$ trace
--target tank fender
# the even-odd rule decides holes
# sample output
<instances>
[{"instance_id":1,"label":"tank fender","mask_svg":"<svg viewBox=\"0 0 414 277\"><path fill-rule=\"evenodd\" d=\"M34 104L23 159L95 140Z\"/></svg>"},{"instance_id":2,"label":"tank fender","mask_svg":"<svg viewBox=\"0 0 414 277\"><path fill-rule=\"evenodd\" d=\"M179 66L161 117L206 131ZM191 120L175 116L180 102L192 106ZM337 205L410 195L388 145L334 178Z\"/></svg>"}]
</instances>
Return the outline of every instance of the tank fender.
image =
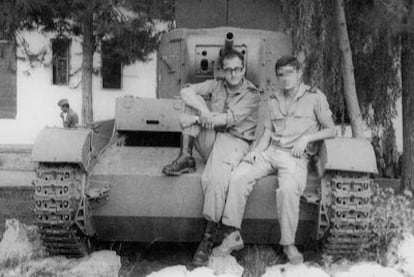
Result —
<instances>
[{"instance_id":1,"label":"tank fender","mask_svg":"<svg viewBox=\"0 0 414 277\"><path fill-rule=\"evenodd\" d=\"M328 139L323 142L320 148L318 156L319 156L317 164L319 175L323 176L326 170L334 170L356 172L360 172L376 174L378 173L375 154L372 146L368 139L353 138L349 138L339 137L341 138Z\"/></svg>"},{"instance_id":2,"label":"tank fender","mask_svg":"<svg viewBox=\"0 0 414 277\"><path fill-rule=\"evenodd\" d=\"M32 161L37 162L50 162L57 163L61 162L68 163L74 163L81 164L84 169L88 169L90 160L91 146L91 130L82 128L76 129L50 127L46 127L40 131L35 141L32 152Z\"/></svg>"}]
</instances>

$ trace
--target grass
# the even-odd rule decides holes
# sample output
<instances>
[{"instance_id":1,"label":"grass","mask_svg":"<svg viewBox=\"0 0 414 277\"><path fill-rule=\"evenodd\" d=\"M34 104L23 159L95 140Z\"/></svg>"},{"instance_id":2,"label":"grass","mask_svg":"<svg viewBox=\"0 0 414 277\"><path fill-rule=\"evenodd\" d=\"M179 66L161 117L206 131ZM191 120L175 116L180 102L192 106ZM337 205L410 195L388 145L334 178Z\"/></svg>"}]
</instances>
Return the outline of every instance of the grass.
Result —
<instances>
[{"instance_id":1,"label":"grass","mask_svg":"<svg viewBox=\"0 0 414 277\"><path fill-rule=\"evenodd\" d=\"M251 277L262 276L265 272L267 267L283 263L286 263L286 259L284 257L282 253L282 247L278 246L274 247L267 245L249 245L238 253L236 257L238 261L244 268L243 277Z\"/></svg>"}]
</instances>

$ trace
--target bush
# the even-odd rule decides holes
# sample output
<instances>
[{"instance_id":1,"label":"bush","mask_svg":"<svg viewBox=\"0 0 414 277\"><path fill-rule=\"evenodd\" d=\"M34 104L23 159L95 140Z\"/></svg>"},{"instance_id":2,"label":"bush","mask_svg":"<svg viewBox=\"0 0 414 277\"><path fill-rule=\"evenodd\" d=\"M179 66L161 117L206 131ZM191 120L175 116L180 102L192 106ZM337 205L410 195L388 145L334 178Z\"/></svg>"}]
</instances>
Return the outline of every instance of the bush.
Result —
<instances>
[{"instance_id":1,"label":"bush","mask_svg":"<svg viewBox=\"0 0 414 277\"><path fill-rule=\"evenodd\" d=\"M406 232L414 233L414 208L413 197L411 191L405 191L402 193L396 194L393 189L381 187L377 184L374 184L373 189L372 203L373 207L371 226L372 233L371 240L371 246L361 254L366 258L377 262L383 264L385 263L384 258L390 243L394 238L402 238L403 234Z\"/></svg>"}]
</instances>

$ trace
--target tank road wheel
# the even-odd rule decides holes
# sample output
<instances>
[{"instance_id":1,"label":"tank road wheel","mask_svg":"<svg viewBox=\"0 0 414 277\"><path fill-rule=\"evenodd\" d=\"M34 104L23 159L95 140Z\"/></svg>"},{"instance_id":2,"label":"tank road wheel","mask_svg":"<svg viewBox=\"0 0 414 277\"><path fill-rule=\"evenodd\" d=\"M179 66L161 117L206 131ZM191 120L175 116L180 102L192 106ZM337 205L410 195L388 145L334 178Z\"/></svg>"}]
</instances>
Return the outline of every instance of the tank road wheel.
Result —
<instances>
[{"instance_id":1,"label":"tank road wheel","mask_svg":"<svg viewBox=\"0 0 414 277\"><path fill-rule=\"evenodd\" d=\"M327 215L329 219L329 228L324 246L324 252L335 257L354 256L361 250L368 247L371 232L370 225L372 218L372 206L371 201L373 180L369 174L350 172L337 171L335 172L326 172L322 185L322 193L325 193Z\"/></svg>"},{"instance_id":2,"label":"tank road wheel","mask_svg":"<svg viewBox=\"0 0 414 277\"><path fill-rule=\"evenodd\" d=\"M86 173L78 164L51 164L41 163L36 171L36 176L34 182L34 200L35 204L34 211L36 218L36 222L45 248L49 255L62 255L72 257L79 257L88 253L91 249L88 237L84 233L79 227L75 220L82 199L84 199L84 190L86 177Z\"/></svg>"}]
</instances>

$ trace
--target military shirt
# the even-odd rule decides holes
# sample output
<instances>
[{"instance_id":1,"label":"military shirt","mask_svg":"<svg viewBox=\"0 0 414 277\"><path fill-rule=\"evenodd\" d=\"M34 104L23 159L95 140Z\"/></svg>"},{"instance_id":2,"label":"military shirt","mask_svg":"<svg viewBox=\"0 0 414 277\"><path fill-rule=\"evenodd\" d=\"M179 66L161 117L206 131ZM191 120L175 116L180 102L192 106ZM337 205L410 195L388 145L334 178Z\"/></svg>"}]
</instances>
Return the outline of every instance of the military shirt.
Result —
<instances>
[{"instance_id":1,"label":"military shirt","mask_svg":"<svg viewBox=\"0 0 414 277\"><path fill-rule=\"evenodd\" d=\"M208 80L201 83L190 85L182 89L192 89L197 94L205 98L209 99L210 111L218 113L227 113L226 125L223 131L226 131L237 137L241 138L248 141L253 141L255 138L255 131L257 123L258 109L260 101L260 97L259 92L255 86L249 81L243 77L242 81L242 85L235 91L230 90L225 80Z\"/></svg>"},{"instance_id":2,"label":"military shirt","mask_svg":"<svg viewBox=\"0 0 414 277\"><path fill-rule=\"evenodd\" d=\"M62 111L61 116L63 120L63 127L66 128L77 128L79 123L78 115L71 109L69 109L65 117L63 112Z\"/></svg>"},{"instance_id":3,"label":"military shirt","mask_svg":"<svg viewBox=\"0 0 414 277\"><path fill-rule=\"evenodd\" d=\"M297 93L289 106L286 103L287 97L284 91L278 91L270 95L268 103L267 116L265 117L264 126L271 130L272 144L283 149L290 150L299 138L306 135L315 133L324 128L334 128L335 126L332 117L332 113L330 109L325 95L319 90L311 87L302 83L299 88ZM317 150L315 143L310 143L305 151L311 155L315 154Z\"/></svg>"}]
</instances>

